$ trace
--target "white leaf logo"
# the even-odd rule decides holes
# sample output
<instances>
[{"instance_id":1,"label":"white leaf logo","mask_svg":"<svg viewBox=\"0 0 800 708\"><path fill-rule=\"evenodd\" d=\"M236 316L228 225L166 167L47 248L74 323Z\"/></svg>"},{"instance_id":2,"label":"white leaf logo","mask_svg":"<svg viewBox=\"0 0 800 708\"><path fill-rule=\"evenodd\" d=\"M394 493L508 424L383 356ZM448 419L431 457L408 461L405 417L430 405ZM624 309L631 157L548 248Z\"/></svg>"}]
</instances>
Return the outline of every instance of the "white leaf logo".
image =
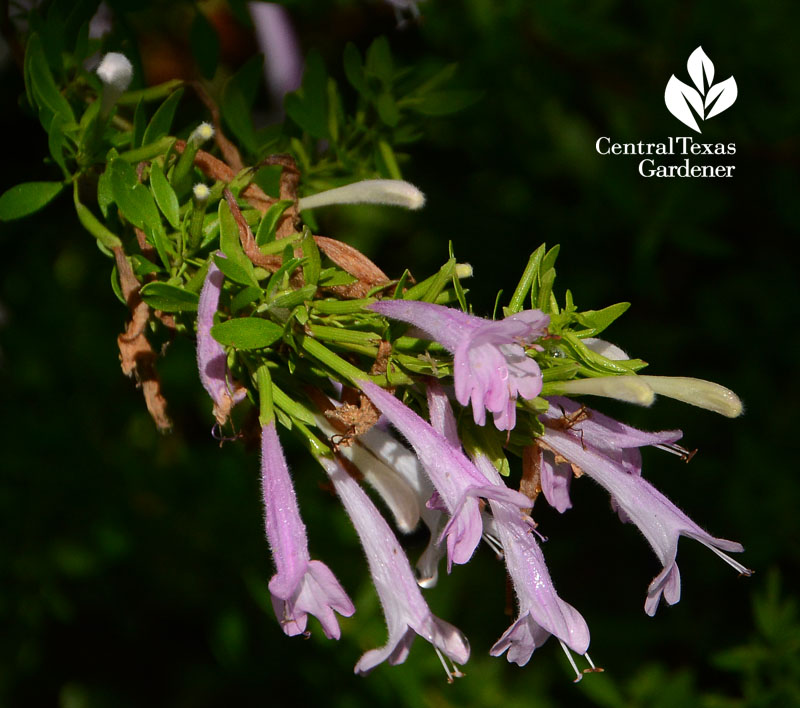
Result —
<instances>
[{"instance_id":1,"label":"white leaf logo","mask_svg":"<svg viewBox=\"0 0 800 708\"><path fill-rule=\"evenodd\" d=\"M698 120L703 121L713 117L730 107L735 101L738 95L738 88L733 76L717 84L713 84L715 71L714 64L700 46L691 53L687 63L687 71L696 89L684 83L672 75L667 84L664 97L667 108L677 119L700 134L701 130Z\"/></svg>"}]
</instances>

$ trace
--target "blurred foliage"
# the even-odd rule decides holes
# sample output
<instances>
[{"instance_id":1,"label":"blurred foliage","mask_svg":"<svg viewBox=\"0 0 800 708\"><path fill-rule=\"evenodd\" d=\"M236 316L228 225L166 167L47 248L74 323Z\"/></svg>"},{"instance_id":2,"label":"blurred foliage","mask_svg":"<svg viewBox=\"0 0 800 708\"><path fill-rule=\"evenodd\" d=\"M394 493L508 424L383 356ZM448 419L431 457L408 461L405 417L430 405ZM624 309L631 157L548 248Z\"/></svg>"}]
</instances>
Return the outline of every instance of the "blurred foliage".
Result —
<instances>
[{"instance_id":1,"label":"blurred foliage","mask_svg":"<svg viewBox=\"0 0 800 708\"><path fill-rule=\"evenodd\" d=\"M450 238L477 272L470 299L490 314L497 289L516 281L528 253L542 241L562 243L558 278L585 308L631 300L633 308L615 324L615 341L632 355L651 361L653 373L679 373L717 380L739 392L748 407L745 417L733 422L665 401L646 411L608 405L603 409L649 429L681 427L701 452L688 469L655 452L646 456L645 474L713 533L743 541L756 578L738 582L703 549L681 546L684 599L650 621L641 611L645 587L657 566L641 539L613 519L602 492L586 484L574 485L574 508L565 518L543 509L538 522L552 540L544 550L560 594L583 612L593 632L592 656L607 671L572 686L565 660L551 641L521 670L485 653L504 627L502 574L488 552L442 581L430 597L431 607L466 631L474 649L465 680L446 686L434 654L419 643L404 666L380 668L366 680L351 675L358 654L386 635L345 514L325 530L309 524L313 554L328 561L358 605L338 647L315 632L307 643L281 634L267 601L266 582L271 572L262 526L255 455L234 444L219 448L208 433L212 421L189 343L177 340L161 371L177 427L169 437L157 436L136 392L118 370L116 340L127 313L109 294L107 267L62 193L30 220L2 225L3 273L0 288L0 388L3 392L0 597L0 703L16 706L209 706L239 704L433 706L785 706L797 703L799 628L793 599L778 589L796 587L800 554L796 477L793 470L797 282L791 252L797 229L800 89L795 38L800 8L789 2L624 3L620 0L534 4L519 0L422 3L423 20L400 29L388 4L343 1L288 4L305 50L317 49L345 105L373 114L376 128L363 150L380 173L380 139L395 145L392 106L418 120L419 141L404 147L398 165L429 197L423 216L350 207L319 213L320 229L349 239L396 277L407 266L426 274L443 262ZM210 62L196 47L219 53L223 66L211 82L221 93L232 84L255 109L254 133L270 140L263 89L246 63L253 46L243 2L234 4L229 23L222 2L200 4L220 43L217 49L191 4L115 1L115 48L131 53L146 76L191 68L208 77ZM737 104L707 125L703 140L738 143L733 180L645 180L628 159L598 157L593 143L604 134L619 142L657 140L685 132L663 106L663 87L699 43L741 90ZM7 109L0 117L3 135L21 150L5 155L2 190L18 182L53 181L60 168L33 116ZM396 85L412 91L453 61L459 63L456 88L483 98L458 115L434 120L399 103ZM418 79L370 77L369 92L359 92L341 58L352 41L367 68L369 46L386 34L395 63L418 67ZM330 517L336 501L318 492L318 471L295 464L303 515ZM1 78L7 107L24 94L21 69L8 60ZM64 39L79 33L67 11L62 24L42 44L60 62ZM296 140L305 145L302 104L315 89L305 86L289 115L297 124ZM334 168L319 177L334 182Z\"/></svg>"}]
</instances>

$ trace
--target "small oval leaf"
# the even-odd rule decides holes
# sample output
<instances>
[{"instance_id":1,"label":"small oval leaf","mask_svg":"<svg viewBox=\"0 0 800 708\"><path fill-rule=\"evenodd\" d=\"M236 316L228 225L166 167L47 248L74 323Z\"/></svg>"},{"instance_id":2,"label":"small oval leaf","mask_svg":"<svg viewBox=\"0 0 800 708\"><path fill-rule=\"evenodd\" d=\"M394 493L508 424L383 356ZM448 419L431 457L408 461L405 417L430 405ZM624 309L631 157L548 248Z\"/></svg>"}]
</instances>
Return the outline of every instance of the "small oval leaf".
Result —
<instances>
[{"instance_id":1,"label":"small oval leaf","mask_svg":"<svg viewBox=\"0 0 800 708\"><path fill-rule=\"evenodd\" d=\"M264 348L269 346L281 338L283 331L282 327L268 320L255 317L234 319L215 325L211 329L211 335L221 344L244 350Z\"/></svg>"},{"instance_id":2,"label":"small oval leaf","mask_svg":"<svg viewBox=\"0 0 800 708\"><path fill-rule=\"evenodd\" d=\"M27 182L12 187L0 196L0 221L7 221L27 216L40 210L56 197L64 186L62 182Z\"/></svg>"},{"instance_id":3,"label":"small oval leaf","mask_svg":"<svg viewBox=\"0 0 800 708\"><path fill-rule=\"evenodd\" d=\"M197 311L199 298L197 294L166 283L153 282L147 284L141 288L140 293L143 300L154 309L170 312Z\"/></svg>"},{"instance_id":4,"label":"small oval leaf","mask_svg":"<svg viewBox=\"0 0 800 708\"><path fill-rule=\"evenodd\" d=\"M177 230L180 226L179 203L174 190L167 180L160 165L154 162L151 167L150 180L150 185L158 206L172 227Z\"/></svg>"}]
</instances>

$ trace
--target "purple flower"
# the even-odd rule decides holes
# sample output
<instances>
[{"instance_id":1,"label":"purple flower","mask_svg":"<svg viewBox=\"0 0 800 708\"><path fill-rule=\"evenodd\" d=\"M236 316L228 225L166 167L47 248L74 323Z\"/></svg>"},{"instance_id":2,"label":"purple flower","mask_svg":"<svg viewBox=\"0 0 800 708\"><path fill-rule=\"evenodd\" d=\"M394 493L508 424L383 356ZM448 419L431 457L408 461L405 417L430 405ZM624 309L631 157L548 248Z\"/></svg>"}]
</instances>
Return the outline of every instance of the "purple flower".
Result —
<instances>
[{"instance_id":1,"label":"purple flower","mask_svg":"<svg viewBox=\"0 0 800 708\"><path fill-rule=\"evenodd\" d=\"M206 278L199 297L197 321L197 343L196 348L199 374L202 384L212 399L214 405L213 412L219 424L224 425L232 408L246 396L246 389L230 379L225 348L210 335L214 315L217 311L220 294L224 280L223 274L212 261L209 266Z\"/></svg>"},{"instance_id":2,"label":"purple flower","mask_svg":"<svg viewBox=\"0 0 800 708\"><path fill-rule=\"evenodd\" d=\"M375 456L397 472L414 492L418 501L419 514L430 532L430 541L416 564L417 583L425 589L436 585L438 578L438 564L445 552L444 545L438 542L444 525L442 511L432 508L426 503L434 493L434 489L420 462L414 453L378 424L358 438L358 442L362 444Z\"/></svg>"},{"instance_id":3,"label":"purple flower","mask_svg":"<svg viewBox=\"0 0 800 708\"><path fill-rule=\"evenodd\" d=\"M570 430L581 439L581 443L589 443L594 447L618 462L624 470L631 474L641 475L641 456L639 448L650 445L671 450L679 448L673 444L683 436L680 430L649 432L638 430L567 398L554 396L548 399L551 405L548 411L540 416L543 421L549 421L551 426ZM573 475L573 467L568 461L556 459L550 451L540 453L542 491L548 503L562 513L572 506L569 495L570 482ZM628 521L623 510L618 508L622 522Z\"/></svg>"},{"instance_id":4,"label":"purple flower","mask_svg":"<svg viewBox=\"0 0 800 708\"><path fill-rule=\"evenodd\" d=\"M646 614L654 615L662 595L668 604L675 604L680 598L680 577L676 560L678 540L681 535L693 538L713 551L741 574L749 576L752 572L722 551L739 552L744 549L739 543L713 537L696 524L662 494L640 476L640 464L626 456L626 448L637 447L642 444L653 444L653 436L675 437L675 433L647 433L629 428L590 410L590 418L566 430L547 427L540 441L551 451L595 480L609 492L623 519L633 522L646 538L663 565L663 570L650 584L645 605ZM545 419L551 426L555 415L552 407Z\"/></svg>"},{"instance_id":5,"label":"purple flower","mask_svg":"<svg viewBox=\"0 0 800 708\"><path fill-rule=\"evenodd\" d=\"M485 425L485 408L493 413L495 426L500 430L512 430L516 421L516 398L532 399L542 390L542 376L538 363L526 355L523 344L530 343L544 334L550 318L539 310L527 310L498 321L490 321L450 308L428 303L408 300L388 300L371 304L369 308L385 316L411 323L454 354L454 371L456 399L464 406L471 400L474 420L479 425Z\"/></svg>"},{"instance_id":6,"label":"purple flower","mask_svg":"<svg viewBox=\"0 0 800 708\"><path fill-rule=\"evenodd\" d=\"M523 667L529 661L534 650L552 634L559 639L571 663L576 667L566 647L580 654L586 654L589 643L589 630L584 619L573 607L559 598L552 583L541 551L532 533L532 519L520 512L520 507L490 498L492 532L500 541L509 575L513 583L519 604L518 618L492 648L491 654L496 657L508 650L507 659ZM454 451L460 451L455 419L447 397L437 383L428 386L428 405L433 428L444 436ZM480 454L475 457L475 464L487 481L496 488L507 489L499 473L486 455ZM575 668L578 679L582 676Z\"/></svg>"},{"instance_id":7,"label":"purple flower","mask_svg":"<svg viewBox=\"0 0 800 708\"><path fill-rule=\"evenodd\" d=\"M543 644L551 634L558 639L576 672L577 680L581 678L568 649L588 657L587 651L590 639L588 626L580 613L558 596L548 572L541 550L532 533L531 520L509 505L490 500L495 526L503 549L508 572L514 586L519 608L518 617L491 649L490 654L497 657L508 650L507 660L523 666L529 661L534 650ZM502 479L492 463L483 454L476 457L476 463L485 476L494 484L504 486Z\"/></svg>"},{"instance_id":8,"label":"purple flower","mask_svg":"<svg viewBox=\"0 0 800 708\"><path fill-rule=\"evenodd\" d=\"M441 652L456 664L465 664L469 657L469 646L467 640L457 628L433 615L422 596L404 552L390 528L361 487L336 461L328 458L320 458L320 462L329 476L358 534L365 552L375 587L384 610L389 636L386 646L366 652L355 666L355 673L365 674L385 660L394 665L405 661L416 634L433 644L441 659ZM448 669L443 659L449 680L462 674L456 669Z\"/></svg>"},{"instance_id":9,"label":"purple flower","mask_svg":"<svg viewBox=\"0 0 800 708\"><path fill-rule=\"evenodd\" d=\"M310 559L305 527L301 519L291 479L275 428L275 422L262 426L262 484L264 499L267 537L269 541L277 571L269 583L273 606L283 631L290 636L305 633L308 614L316 616L328 638L339 639L340 630L334 611L344 616L351 616L356 609L329 568L321 562Z\"/></svg>"},{"instance_id":10,"label":"purple flower","mask_svg":"<svg viewBox=\"0 0 800 708\"><path fill-rule=\"evenodd\" d=\"M442 502L452 517L442 533L447 538L448 572L453 563L464 564L470 559L481 538L483 526L477 497L491 498L524 508L531 506L531 500L516 491L487 484L486 480L464 454L421 418L392 395L371 382L361 380L358 384L376 406L397 429L408 439L431 480Z\"/></svg>"},{"instance_id":11,"label":"purple flower","mask_svg":"<svg viewBox=\"0 0 800 708\"><path fill-rule=\"evenodd\" d=\"M267 88L275 105L275 117L281 117L283 113L283 102L286 94L297 89L301 84L303 72L303 61L297 37L292 25L289 14L281 4L267 2L249 2L248 7L253 23L257 43L260 51L265 57L264 69Z\"/></svg>"}]
</instances>

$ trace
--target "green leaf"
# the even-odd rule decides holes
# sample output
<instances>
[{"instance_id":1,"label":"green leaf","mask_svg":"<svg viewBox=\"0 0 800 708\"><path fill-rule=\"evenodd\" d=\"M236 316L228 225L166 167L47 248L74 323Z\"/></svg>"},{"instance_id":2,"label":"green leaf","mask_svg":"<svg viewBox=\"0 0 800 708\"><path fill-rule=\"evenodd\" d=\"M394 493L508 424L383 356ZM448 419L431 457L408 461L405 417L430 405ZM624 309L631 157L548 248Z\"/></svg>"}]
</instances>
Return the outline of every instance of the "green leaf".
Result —
<instances>
[{"instance_id":1,"label":"green leaf","mask_svg":"<svg viewBox=\"0 0 800 708\"><path fill-rule=\"evenodd\" d=\"M213 78L219 61L220 43L219 38L214 28L202 12L198 11L193 20L190 31L190 44L193 56L203 76L207 79Z\"/></svg>"},{"instance_id":2,"label":"green leaf","mask_svg":"<svg viewBox=\"0 0 800 708\"><path fill-rule=\"evenodd\" d=\"M320 138L328 138L327 73L321 55L316 50L312 50L307 57L302 86L299 90L286 96L284 106L287 113L294 122L313 137Z\"/></svg>"},{"instance_id":3,"label":"green leaf","mask_svg":"<svg viewBox=\"0 0 800 708\"><path fill-rule=\"evenodd\" d=\"M149 305L155 309L167 312L197 311L199 298L197 294L166 283L158 282L152 282L143 286L140 291L142 299Z\"/></svg>"},{"instance_id":4,"label":"green leaf","mask_svg":"<svg viewBox=\"0 0 800 708\"><path fill-rule=\"evenodd\" d=\"M149 224L144 227L145 234L148 242L152 243L155 247L160 259L167 270L170 269L171 263L169 255L175 253L171 243L167 239L162 226L159 221L159 228L155 229L151 228Z\"/></svg>"},{"instance_id":5,"label":"green leaf","mask_svg":"<svg viewBox=\"0 0 800 708\"><path fill-rule=\"evenodd\" d=\"M390 84L393 78L394 73L391 52L388 40L385 36L380 36L371 44L367 51L366 58L366 72L378 78L385 84Z\"/></svg>"},{"instance_id":6,"label":"green leaf","mask_svg":"<svg viewBox=\"0 0 800 708\"><path fill-rule=\"evenodd\" d=\"M63 182L30 182L20 184L10 188L0 196L0 221L8 221L24 217L39 211L57 196L64 186Z\"/></svg>"},{"instance_id":7,"label":"green leaf","mask_svg":"<svg viewBox=\"0 0 800 708\"><path fill-rule=\"evenodd\" d=\"M263 57L259 54L247 62L227 81L223 90L221 105L223 118L233 133L247 150L254 153L258 152L259 146L258 140L252 120L251 112L262 80L263 72Z\"/></svg>"},{"instance_id":8,"label":"green leaf","mask_svg":"<svg viewBox=\"0 0 800 708\"><path fill-rule=\"evenodd\" d=\"M127 307L127 302L122 292L121 286L119 280L118 270L116 264L112 268L110 280L112 289L117 298L121 303Z\"/></svg>"},{"instance_id":9,"label":"green leaf","mask_svg":"<svg viewBox=\"0 0 800 708\"><path fill-rule=\"evenodd\" d=\"M357 282L357 278L337 268L328 268L320 272L319 285L326 287L331 287L339 285L348 285Z\"/></svg>"},{"instance_id":10,"label":"green leaf","mask_svg":"<svg viewBox=\"0 0 800 708\"><path fill-rule=\"evenodd\" d=\"M276 232L278 223L285 210L293 204L293 200L281 200L271 205L263 216L258 228L255 236L256 242L259 247L271 242L275 240Z\"/></svg>"},{"instance_id":11,"label":"green leaf","mask_svg":"<svg viewBox=\"0 0 800 708\"><path fill-rule=\"evenodd\" d=\"M630 307L630 303L625 302L615 304L598 311L591 310L576 314L575 317L578 322L591 330L586 336L594 336L604 330Z\"/></svg>"},{"instance_id":12,"label":"green leaf","mask_svg":"<svg viewBox=\"0 0 800 708\"><path fill-rule=\"evenodd\" d=\"M471 90L448 90L425 94L421 99L408 102L408 107L424 115L431 116L441 116L451 114L464 109L480 100L484 92Z\"/></svg>"},{"instance_id":13,"label":"green leaf","mask_svg":"<svg viewBox=\"0 0 800 708\"><path fill-rule=\"evenodd\" d=\"M159 213L152 195L146 187L138 182L135 170L132 165L123 159L117 158L110 165L111 176L110 181L114 201L127 220L144 231L148 225L152 230L163 230Z\"/></svg>"},{"instance_id":14,"label":"green leaf","mask_svg":"<svg viewBox=\"0 0 800 708\"><path fill-rule=\"evenodd\" d=\"M77 182L74 182L73 195L74 203L79 220L86 230L90 232L98 241L109 250L122 245L120 239L95 217L91 210L79 201L78 186Z\"/></svg>"},{"instance_id":15,"label":"green leaf","mask_svg":"<svg viewBox=\"0 0 800 708\"><path fill-rule=\"evenodd\" d=\"M345 75L350 84L361 94L366 94L368 90L361 53L353 42L348 42L344 49L343 60Z\"/></svg>"},{"instance_id":16,"label":"green leaf","mask_svg":"<svg viewBox=\"0 0 800 708\"><path fill-rule=\"evenodd\" d=\"M385 140L378 141L378 148L376 157L381 173L393 179L402 179L402 174L397 163L395 154L388 142Z\"/></svg>"},{"instance_id":17,"label":"green leaf","mask_svg":"<svg viewBox=\"0 0 800 708\"><path fill-rule=\"evenodd\" d=\"M271 321L255 317L234 319L212 326L211 334L217 342L225 346L231 346L237 349L247 350L267 347L280 339L284 329Z\"/></svg>"},{"instance_id":18,"label":"green leaf","mask_svg":"<svg viewBox=\"0 0 800 708\"><path fill-rule=\"evenodd\" d=\"M108 218L108 207L114 202L111 181L111 173L110 169L105 169L100 175L98 179L97 194L97 203L104 218ZM109 162L115 158L109 156ZM116 151L111 151L115 155Z\"/></svg>"},{"instance_id":19,"label":"green leaf","mask_svg":"<svg viewBox=\"0 0 800 708\"><path fill-rule=\"evenodd\" d=\"M179 203L175 192L167 180L161 167L158 163L154 162L151 164L150 179L150 186L156 202L169 223L176 230L180 228Z\"/></svg>"},{"instance_id":20,"label":"green leaf","mask_svg":"<svg viewBox=\"0 0 800 708\"><path fill-rule=\"evenodd\" d=\"M61 115L66 123L75 123L75 116L69 103L59 91L51 72L45 55L41 39L36 32L29 37L26 49L26 59L33 96L39 105L48 108L52 113Z\"/></svg>"},{"instance_id":21,"label":"green leaf","mask_svg":"<svg viewBox=\"0 0 800 708\"><path fill-rule=\"evenodd\" d=\"M131 147L134 149L141 147L146 127L146 109L144 100L140 99L134 111L132 141Z\"/></svg>"},{"instance_id":22,"label":"green leaf","mask_svg":"<svg viewBox=\"0 0 800 708\"><path fill-rule=\"evenodd\" d=\"M66 137L64 131L65 124L61 114L56 114L51 122L48 134L48 147L51 155L56 163L62 170L66 174L68 174L64 155L64 151L66 144Z\"/></svg>"},{"instance_id":23,"label":"green leaf","mask_svg":"<svg viewBox=\"0 0 800 708\"><path fill-rule=\"evenodd\" d=\"M237 283L247 286L258 287L258 282L252 270L248 270L246 267L235 261L215 254L214 259L215 263L226 277Z\"/></svg>"},{"instance_id":24,"label":"green leaf","mask_svg":"<svg viewBox=\"0 0 800 708\"><path fill-rule=\"evenodd\" d=\"M231 312L235 313L258 299L262 294L262 290L260 287L252 286L248 286L241 290L237 295L232 298L230 306Z\"/></svg>"},{"instance_id":25,"label":"green leaf","mask_svg":"<svg viewBox=\"0 0 800 708\"><path fill-rule=\"evenodd\" d=\"M302 252L304 257L303 272L305 282L310 285L316 286L319 280L321 268L321 259L320 254L313 236L307 229L306 233L301 243Z\"/></svg>"},{"instance_id":26,"label":"green leaf","mask_svg":"<svg viewBox=\"0 0 800 708\"><path fill-rule=\"evenodd\" d=\"M148 145L169 134L178 104L183 94L183 87L172 93L158 108L146 128L143 136L142 145Z\"/></svg>"},{"instance_id":27,"label":"green leaf","mask_svg":"<svg viewBox=\"0 0 800 708\"><path fill-rule=\"evenodd\" d=\"M388 126L393 127L397 125L400 119L400 114L396 103L393 97L389 91L383 91L378 97L376 103L376 109L381 120Z\"/></svg>"},{"instance_id":28,"label":"green leaf","mask_svg":"<svg viewBox=\"0 0 800 708\"><path fill-rule=\"evenodd\" d=\"M238 277L230 276L236 281L248 285L258 285L258 281L255 276L252 263L245 254L241 246L238 227L226 201L222 200L219 205L218 211L220 226L220 248L230 262L236 269L228 272L235 272ZM224 265L219 268L224 271Z\"/></svg>"}]
</instances>

